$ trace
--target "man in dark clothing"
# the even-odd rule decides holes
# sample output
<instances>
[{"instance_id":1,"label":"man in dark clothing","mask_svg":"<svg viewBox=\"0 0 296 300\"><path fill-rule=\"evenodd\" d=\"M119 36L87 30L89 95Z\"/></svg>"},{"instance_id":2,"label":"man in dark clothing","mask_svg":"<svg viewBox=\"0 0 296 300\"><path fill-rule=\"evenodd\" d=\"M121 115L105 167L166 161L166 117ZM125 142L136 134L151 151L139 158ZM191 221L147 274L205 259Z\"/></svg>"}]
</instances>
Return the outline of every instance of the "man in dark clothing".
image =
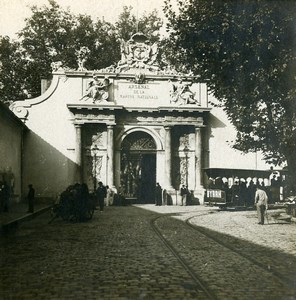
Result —
<instances>
[{"instance_id":1,"label":"man in dark clothing","mask_svg":"<svg viewBox=\"0 0 296 300\"><path fill-rule=\"evenodd\" d=\"M106 188L101 181L100 183L99 181L98 185L98 189L97 187L96 193L97 199L99 203L100 211L103 211L104 209L104 200L107 194L107 192Z\"/></svg>"},{"instance_id":2,"label":"man in dark clothing","mask_svg":"<svg viewBox=\"0 0 296 300\"><path fill-rule=\"evenodd\" d=\"M186 207L187 203L187 199L188 191L187 187L184 186L186 185L182 185L181 190L181 203L182 207L184 204Z\"/></svg>"},{"instance_id":3,"label":"man in dark clothing","mask_svg":"<svg viewBox=\"0 0 296 300\"><path fill-rule=\"evenodd\" d=\"M155 203L157 206L161 206L162 204L162 189L159 183L156 183L155 194Z\"/></svg>"},{"instance_id":4,"label":"man in dark clothing","mask_svg":"<svg viewBox=\"0 0 296 300\"><path fill-rule=\"evenodd\" d=\"M2 186L2 190L3 204L4 204L3 206L3 210L4 212L8 212L9 208L10 193L10 189L7 183L6 182L5 180Z\"/></svg>"},{"instance_id":5,"label":"man in dark clothing","mask_svg":"<svg viewBox=\"0 0 296 300\"><path fill-rule=\"evenodd\" d=\"M30 184L28 185L29 191L27 196L28 202L28 213L33 213L34 211L34 205L35 191L32 184Z\"/></svg>"}]
</instances>

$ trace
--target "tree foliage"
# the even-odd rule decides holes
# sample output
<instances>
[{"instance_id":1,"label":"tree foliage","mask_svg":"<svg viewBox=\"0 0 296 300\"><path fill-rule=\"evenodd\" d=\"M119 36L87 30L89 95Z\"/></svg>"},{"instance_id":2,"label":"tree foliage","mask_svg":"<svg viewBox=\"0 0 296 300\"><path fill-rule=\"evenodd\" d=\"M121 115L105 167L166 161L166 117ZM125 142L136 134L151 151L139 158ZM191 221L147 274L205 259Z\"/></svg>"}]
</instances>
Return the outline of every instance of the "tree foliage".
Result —
<instances>
[{"instance_id":1,"label":"tree foliage","mask_svg":"<svg viewBox=\"0 0 296 300\"><path fill-rule=\"evenodd\" d=\"M3 37L1 41L0 48L1 75L0 76L0 101L17 100L40 95L40 82L43 78L50 79L52 75L51 62L62 61L63 68L78 69L77 56L77 51L82 47L86 47L90 50L85 65L88 70L97 70L112 65L120 60L120 39L128 40L137 30L141 31L154 41L159 40L159 28L163 25L156 12L147 13L140 17L138 23L136 17L132 12L132 7L124 7L122 12L114 24L98 19L94 22L89 15L75 15L68 10L64 10L53 0L49 0L49 4L41 7L35 6L31 6L32 16L27 18L25 26L19 33L20 42L13 42ZM6 56L8 50L10 54Z\"/></svg>"},{"instance_id":2,"label":"tree foliage","mask_svg":"<svg viewBox=\"0 0 296 300\"><path fill-rule=\"evenodd\" d=\"M187 0L180 3L179 14L173 11L170 1L166 1L166 14L169 20L168 30L170 34L168 42L171 51L167 54L170 59L175 61L179 68L189 69L208 83L209 88L215 96L223 105L228 116L238 131L234 147L246 152L251 151L262 150L267 161L276 165L286 162L295 169L293 154L296 150L296 115L295 88L296 70L295 66L296 52L295 36L296 24L296 1L221 1Z\"/></svg>"},{"instance_id":3,"label":"tree foliage","mask_svg":"<svg viewBox=\"0 0 296 300\"><path fill-rule=\"evenodd\" d=\"M32 67L39 79L34 78L32 82L33 92L34 96L40 94L40 78L51 78L51 63L54 61L61 61L64 67L75 69L77 68L77 57L76 53L80 48L84 46L88 47L90 51L89 58L86 63L86 68L95 69L106 67L110 61L119 57L119 48L116 42L116 37L114 31L114 26L106 22L98 20L95 24L90 17L86 15L74 15L68 10L63 10L54 0L49 0L49 6L44 6L40 8L36 6L32 6L32 16L26 20L26 26L20 31L19 35L22 41L22 45L26 51L29 60L32 61Z\"/></svg>"},{"instance_id":4,"label":"tree foliage","mask_svg":"<svg viewBox=\"0 0 296 300\"><path fill-rule=\"evenodd\" d=\"M23 59L23 54L21 50L20 45L18 42L11 41L9 37L5 36L0 38L0 96L3 103L9 103L11 95L15 95L16 98L26 98L27 94L26 85L27 65L26 60Z\"/></svg>"},{"instance_id":5,"label":"tree foliage","mask_svg":"<svg viewBox=\"0 0 296 300\"><path fill-rule=\"evenodd\" d=\"M115 24L117 30L118 36L124 40L129 40L131 36L137 32L141 32L149 37L152 43L160 40L160 34L159 30L164 23L158 15L156 9L150 13L145 13L138 19L132 12L133 8L130 6L123 6L123 12L119 16L118 20Z\"/></svg>"}]
</instances>

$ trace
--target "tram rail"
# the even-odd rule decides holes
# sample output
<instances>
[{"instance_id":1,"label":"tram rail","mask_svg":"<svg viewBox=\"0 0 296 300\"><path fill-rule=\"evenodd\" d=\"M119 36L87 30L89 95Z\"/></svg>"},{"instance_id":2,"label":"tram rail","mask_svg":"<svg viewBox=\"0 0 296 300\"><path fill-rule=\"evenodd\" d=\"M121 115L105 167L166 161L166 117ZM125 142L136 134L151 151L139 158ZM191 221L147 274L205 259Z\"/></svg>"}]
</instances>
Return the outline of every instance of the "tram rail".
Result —
<instances>
[{"instance_id":1,"label":"tram rail","mask_svg":"<svg viewBox=\"0 0 296 300\"><path fill-rule=\"evenodd\" d=\"M215 281L214 283L210 277L208 282L206 277L198 272L203 272L202 265L197 266L193 257L191 261L191 256L194 253L188 254L193 250L187 249L187 254L183 252L181 243L175 245L172 237L157 225L157 221L161 221L162 218L166 218L176 216L180 214L172 213L158 216L150 221L151 226L153 230L167 248L176 258L184 269L191 277L196 284L197 288L200 288L203 293L210 299L215 299L219 298L220 290L217 290L217 285L213 290L212 283L215 287ZM216 245L225 249L225 253L230 257L235 254L237 261L240 256L245 265L253 266L262 272L262 276L265 272L264 278L273 277L280 285L288 287L292 287L295 285L294 281L282 272L276 270L273 265L261 262L259 256L257 259L250 255L244 252L244 249L240 250L228 242L222 240L207 232L207 228L201 227L192 223L192 219L213 213L215 213L211 210L199 214L195 214L183 220L185 227L189 228L199 235L204 237L201 239L207 239ZM199 240L198 235L196 240Z\"/></svg>"},{"instance_id":2,"label":"tram rail","mask_svg":"<svg viewBox=\"0 0 296 300\"><path fill-rule=\"evenodd\" d=\"M181 257L181 256L172 244L168 241L157 227L156 225L156 221L160 218L165 217L163 216L158 216L150 221L150 223L151 227L156 234L160 239L166 247L174 256L179 262L180 264L186 271L191 277L198 287L204 292L208 299L217 299L217 298L211 291L207 286L199 277L186 260ZM167 213L165 216L168 217Z\"/></svg>"},{"instance_id":3,"label":"tram rail","mask_svg":"<svg viewBox=\"0 0 296 300\"><path fill-rule=\"evenodd\" d=\"M248 260L251 263L262 269L262 270L267 272L271 274L281 281L285 284L292 285L294 285L294 282L287 277L278 272L269 266L267 266L245 253L241 251L240 251L231 245L231 244L221 240L208 233L205 228L195 225L190 222L193 218L199 217L201 215L196 215L194 216L189 217L191 218L186 219L185 223L191 228L192 228L213 241L227 249L235 253L243 258Z\"/></svg>"}]
</instances>

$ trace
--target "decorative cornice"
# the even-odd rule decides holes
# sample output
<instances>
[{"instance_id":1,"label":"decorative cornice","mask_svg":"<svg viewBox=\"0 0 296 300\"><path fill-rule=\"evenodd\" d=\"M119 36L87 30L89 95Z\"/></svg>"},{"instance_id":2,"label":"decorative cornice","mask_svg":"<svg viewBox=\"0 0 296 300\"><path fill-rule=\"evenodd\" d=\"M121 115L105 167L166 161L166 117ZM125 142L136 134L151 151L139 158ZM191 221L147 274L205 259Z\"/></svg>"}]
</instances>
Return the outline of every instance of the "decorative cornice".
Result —
<instances>
[{"instance_id":1,"label":"decorative cornice","mask_svg":"<svg viewBox=\"0 0 296 300\"><path fill-rule=\"evenodd\" d=\"M178 81L181 77L183 81L203 83L207 83L205 81L201 81L198 77L190 75L180 74L181 73L175 74L171 74L160 72L152 74L145 72L141 73L132 71L125 73L116 72L116 70L110 71L105 71L104 69L98 70L79 71L72 69L68 69L66 70L57 72L53 72L54 75L65 75L68 77L84 77L91 78L94 76L100 76L103 78L106 76L111 79L117 79L115 80L125 79L131 81L135 81L135 78L141 74L145 76L145 81L166 81L170 80L173 81Z\"/></svg>"},{"instance_id":2,"label":"decorative cornice","mask_svg":"<svg viewBox=\"0 0 296 300\"><path fill-rule=\"evenodd\" d=\"M177 112L201 112L199 113L210 112L211 110L211 108L206 107L202 107L194 105L188 105L179 107L181 106L176 107L172 106L166 106L158 107L159 112L160 111Z\"/></svg>"},{"instance_id":3,"label":"decorative cornice","mask_svg":"<svg viewBox=\"0 0 296 300\"><path fill-rule=\"evenodd\" d=\"M122 110L124 107L120 105L116 105L110 104L111 105L105 104L67 104L67 106L70 111L83 110L112 110L110 111L118 110Z\"/></svg>"},{"instance_id":4,"label":"decorative cornice","mask_svg":"<svg viewBox=\"0 0 296 300\"><path fill-rule=\"evenodd\" d=\"M211 111L211 108L209 108L199 107L194 105L190 106L174 107L170 106L150 107L126 107L121 105L103 104L67 104L67 106L71 111L76 110L80 110L84 109L89 110L112 110L110 111L119 110L124 110L130 112L181 112L179 113L186 112L190 112L190 113L194 112L203 113Z\"/></svg>"}]
</instances>

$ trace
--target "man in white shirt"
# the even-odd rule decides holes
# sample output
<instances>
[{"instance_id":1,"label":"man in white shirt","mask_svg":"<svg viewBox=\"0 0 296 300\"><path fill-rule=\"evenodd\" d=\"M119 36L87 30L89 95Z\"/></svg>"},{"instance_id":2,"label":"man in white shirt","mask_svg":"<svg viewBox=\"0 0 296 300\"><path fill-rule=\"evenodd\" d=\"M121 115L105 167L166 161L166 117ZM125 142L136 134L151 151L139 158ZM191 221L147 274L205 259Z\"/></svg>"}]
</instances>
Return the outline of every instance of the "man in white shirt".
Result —
<instances>
[{"instance_id":1,"label":"man in white shirt","mask_svg":"<svg viewBox=\"0 0 296 300\"><path fill-rule=\"evenodd\" d=\"M257 206L258 224L264 225L264 219L265 211L267 210L268 206L268 197L266 193L262 188L261 186L257 186L257 189L255 195L255 205Z\"/></svg>"}]
</instances>

